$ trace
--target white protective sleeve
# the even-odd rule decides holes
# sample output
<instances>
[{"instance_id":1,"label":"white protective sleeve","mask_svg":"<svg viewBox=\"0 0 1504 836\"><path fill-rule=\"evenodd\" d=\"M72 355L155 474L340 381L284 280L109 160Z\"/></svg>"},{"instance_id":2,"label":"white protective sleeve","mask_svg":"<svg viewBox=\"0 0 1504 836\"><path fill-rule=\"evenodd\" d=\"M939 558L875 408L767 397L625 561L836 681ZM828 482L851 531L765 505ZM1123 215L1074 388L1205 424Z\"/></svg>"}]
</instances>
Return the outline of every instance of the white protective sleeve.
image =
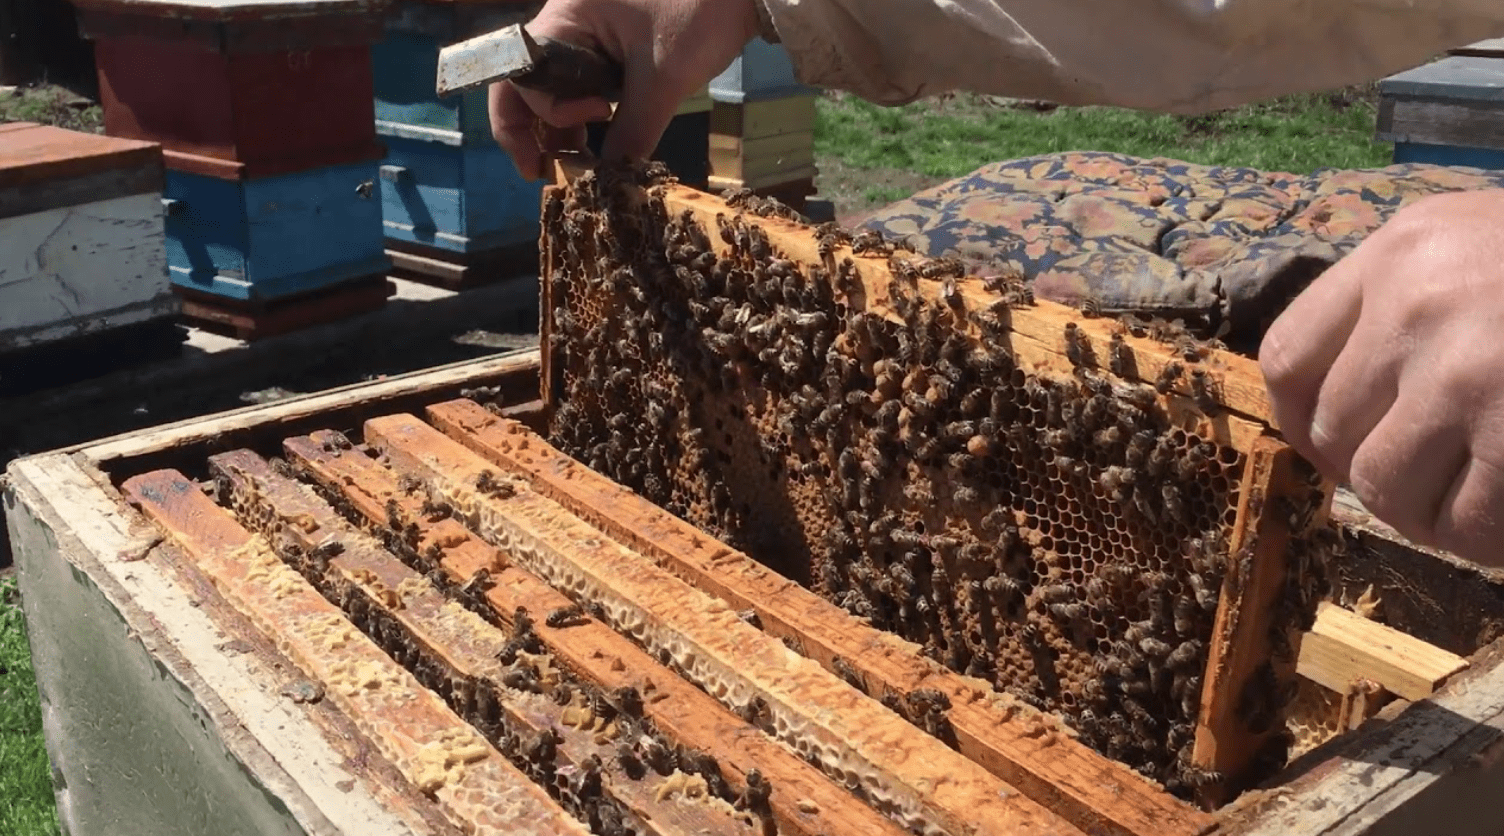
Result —
<instances>
[{"instance_id":1,"label":"white protective sleeve","mask_svg":"<svg viewBox=\"0 0 1504 836\"><path fill-rule=\"evenodd\" d=\"M1177 113L1206 112L1284 94L1319 91L1373 80L1418 65L1448 49L1504 35L1504 0L992 0L757 0L762 6L764 37L784 43L802 83L847 91L879 104L901 104L926 96L958 90L1075 105L1098 104Z\"/></svg>"}]
</instances>

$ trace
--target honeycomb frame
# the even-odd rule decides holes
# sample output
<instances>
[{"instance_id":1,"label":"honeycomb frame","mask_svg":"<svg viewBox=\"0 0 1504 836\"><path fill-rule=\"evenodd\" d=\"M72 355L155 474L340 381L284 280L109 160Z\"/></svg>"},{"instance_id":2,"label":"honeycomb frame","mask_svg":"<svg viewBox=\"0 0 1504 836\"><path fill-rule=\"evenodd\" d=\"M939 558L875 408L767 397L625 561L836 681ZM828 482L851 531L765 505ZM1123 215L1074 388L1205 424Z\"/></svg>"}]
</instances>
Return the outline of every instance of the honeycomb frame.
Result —
<instances>
[{"instance_id":1,"label":"honeycomb frame","mask_svg":"<svg viewBox=\"0 0 1504 836\"><path fill-rule=\"evenodd\" d=\"M1130 325L1032 299L1017 278L968 278L954 261L919 258L873 236L809 228L775 206L737 195L728 201L676 185L657 172L589 169L570 159L543 200L543 387L552 439L575 458L867 620L923 647L931 657L1067 721L1085 744L1183 796L1214 806L1284 763L1288 740L1279 721L1295 680L1288 636L1308 625L1323 590L1320 568L1330 488L1272 432L1266 395L1253 363L1163 324Z\"/></svg>"}]
</instances>

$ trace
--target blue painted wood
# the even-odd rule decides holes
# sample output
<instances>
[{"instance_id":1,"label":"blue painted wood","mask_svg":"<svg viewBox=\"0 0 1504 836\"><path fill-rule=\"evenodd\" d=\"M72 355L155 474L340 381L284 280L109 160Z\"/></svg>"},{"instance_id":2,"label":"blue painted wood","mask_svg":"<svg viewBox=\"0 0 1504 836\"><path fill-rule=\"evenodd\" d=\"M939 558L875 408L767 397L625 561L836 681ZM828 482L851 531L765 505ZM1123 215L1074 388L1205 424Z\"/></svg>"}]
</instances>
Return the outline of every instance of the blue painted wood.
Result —
<instances>
[{"instance_id":1,"label":"blue painted wood","mask_svg":"<svg viewBox=\"0 0 1504 836\"><path fill-rule=\"evenodd\" d=\"M506 244L537 237L541 207L543 183L523 181L510 157L493 142L489 146L468 147L464 150L465 210L467 228L465 234L471 237L487 238L487 249L503 239Z\"/></svg>"},{"instance_id":2,"label":"blue painted wood","mask_svg":"<svg viewBox=\"0 0 1504 836\"><path fill-rule=\"evenodd\" d=\"M1382 79L1378 85L1382 97L1399 96L1438 100L1450 100L1480 103L1496 103L1504 105L1504 59L1466 56L1452 56Z\"/></svg>"},{"instance_id":3,"label":"blue painted wood","mask_svg":"<svg viewBox=\"0 0 1504 836\"><path fill-rule=\"evenodd\" d=\"M1417 143L1396 143L1393 160L1396 163L1418 163L1497 170L1504 170L1504 151L1499 150Z\"/></svg>"},{"instance_id":4,"label":"blue painted wood","mask_svg":"<svg viewBox=\"0 0 1504 836\"><path fill-rule=\"evenodd\" d=\"M180 273L198 277L206 283L216 275L242 278L247 274L246 257L247 253L245 203L242 182L191 174L168 169L165 176L164 199L178 201L166 218L167 254L169 266L175 277Z\"/></svg>"},{"instance_id":5,"label":"blue painted wood","mask_svg":"<svg viewBox=\"0 0 1504 836\"><path fill-rule=\"evenodd\" d=\"M292 174L234 182L169 169L165 197L179 201L176 211L167 218L168 258L174 284L239 300L265 300L311 291L354 278L385 272L391 265L384 253L381 205L376 192L377 162L365 162L309 170Z\"/></svg>"},{"instance_id":6,"label":"blue painted wood","mask_svg":"<svg viewBox=\"0 0 1504 836\"><path fill-rule=\"evenodd\" d=\"M464 253L483 251L537 237L542 182L523 182L508 156L491 141L483 146L458 146L400 136L384 136L389 156L382 162L390 174L381 180L382 212L387 237Z\"/></svg>"},{"instance_id":7,"label":"blue painted wood","mask_svg":"<svg viewBox=\"0 0 1504 836\"><path fill-rule=\"evenodd\" d=\"M812 93L812 89L798 82L790 59L784 47L758 38L747 44L739 56L719 75L710 81L709 92L714 101L732 104L738 104Z\"/></svg>"},{"instance_id":8,"label":"blue painted wood","mask_svg":"<svg viewBox=\"0 0 1504 836\"><path fill-rule=\"evenodd\" d=\"M448 42L427 34L408 32L392 32L372 49L376 120L421 126L461 132L466 142L491 143L486 88L482 87L441 99L435 93L438 55L441 47Z\"/></svg>"}]
</instances>

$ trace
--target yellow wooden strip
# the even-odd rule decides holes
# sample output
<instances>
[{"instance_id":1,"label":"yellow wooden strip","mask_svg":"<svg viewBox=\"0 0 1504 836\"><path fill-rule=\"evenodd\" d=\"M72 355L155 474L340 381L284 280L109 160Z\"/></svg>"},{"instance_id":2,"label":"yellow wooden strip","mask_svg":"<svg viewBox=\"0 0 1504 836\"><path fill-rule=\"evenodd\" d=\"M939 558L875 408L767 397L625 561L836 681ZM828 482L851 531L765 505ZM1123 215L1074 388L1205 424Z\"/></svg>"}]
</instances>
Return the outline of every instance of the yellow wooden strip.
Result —
<instances>
[{"instance_id":1,"label":"yellow wooden strip","mask_svg":"<svg viewBox=\"0 0 1504 836\"><path fill-rule=\"evenodd\" d=\"M744 621L724 602L698 590L526 487L509 497L490 496L479 489L494 471L488 462L412 416L396 415L368 421L363 438L399 468L445 496L462 522L492 543L510 550L516 562L558 587L600 604L613 626L678 663L686 676L730 706L762 698L777 737L819 763L825 771L860 783L873 803L908 827L957 833L1066 836L1083 832L827 671Z\"/></svg>"},{"instance_id":2,"label":"yellow wooden strip","mask_svg":"<svg viewBox=\"0 0 1504 836\"><path fill-rule=\"evenodd\" d=\"M1468 667L1468 660L1328 602L1319 606L1315 625L1302 639L1296 673L1339 693L1347 693L1355 679L1368 679L1400 697L1412 701L1427 698L1450 676Z\"/></svg>"},{"instance_id":3,"label":"yellow wooden strip","mask_svg":"<svg viewBox=\"0 0 1504 836\"><path fill-rule=\"evenodd\" d=\"M162 470L132 477L121 490L167 533L211 580L230 605L248 617L308 677L326 684L329 697L417 789L435 798L447 818L471 834L521 834L590 836L587 828L566 813L545 792L498 753L482 736L349 622L343 613L275 555L266 539L248 531L178 471Z\"/></svg>"}]
</instances>

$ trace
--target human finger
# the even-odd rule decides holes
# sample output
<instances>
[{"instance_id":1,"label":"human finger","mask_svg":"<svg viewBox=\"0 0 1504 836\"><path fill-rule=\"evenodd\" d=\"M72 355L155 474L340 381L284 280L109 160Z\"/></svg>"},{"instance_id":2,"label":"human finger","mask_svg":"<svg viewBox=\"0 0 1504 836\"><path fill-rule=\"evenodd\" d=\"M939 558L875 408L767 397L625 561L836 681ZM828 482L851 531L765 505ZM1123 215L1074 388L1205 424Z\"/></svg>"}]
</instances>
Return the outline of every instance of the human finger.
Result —
<instances>
[{"instance_id":1,"label":"human finger","mask_svg":"<svg viewBox=\"0 0 1504 836\"><path fill-rule=\"evenodd\" d=\"M529 181L538 180L541 176L542 153L535 131L538 119L535 113L520 94L516 86L507 81L492 83L488 91L488 109L493 137L498 144L508 153L522 178Z\"/></svg>"},{"instance_id":2,"label":"human finger","mask_svg":"<svg viewBox=\"0 0 1504 836\"><path fill-rule=\"evenodd\" d=\"M1304 433L1314 453L1334 478L1345 479L1351 474L1354 454L1391 410L1399 394L1401 359L1409 353L1401 339L1392 334L1388 323L1371 316L1357 325L1320 382Z\"/></svg>"},{"instance_id":3,"label":"human finger","mask_svg":"<svg viewBox=\"0 0 1504 836\"><path fill-rule=\"evenodd\" d=\"M1475 455L1467 460L1442 505L1434 526L1433 544L1479 564L1497 567L1504 566L1504 469Z\"/></svg>"},{"instance_id":4,"label":"human finger","mask_svg":"<svg viewBox=\"0 0 1504 836\"><path fill-rule=\"evenodd\" d=\"M642 56L626 64L621 100L602 144L602 157L608 161L648 159L656 148L663 134L678 108L682 96L679 90L659 73L650 56Z\"/></svg>"},{"instance_id":5,"label":"human finger","mask_svg":"<svg viewBox=\"0 0 1504 836\"><path fill-rule=\"evenodd\" d=\"M1437 534L1435 530L1443 505L1469 460L1467 427L1449 418L1445 408L1446 390L1430 377L1423 382L1408 381L1389 410L1357 448L1351 460L1350 484L1367 509L1405 536L1418 542L1432 542Z\"/></svg>"},{"instance_id":6,"label":"human finger","mask_svg":"<svg viewBox=\"0 0 1504 836\"><path fill-rule=\"evenodd\" d=\"M548 93L514 85L515 89L537 117L549 125L561 128L578 126L593 122L605 122L610 120L612 115L612 104L603 97L591 97L572 99L560 99Z\"/></svg>"},{"instance_id":7,"label":"human finger","mask_svg":"<svg viewBox=\"0 0 1504 836\"><path fill-rule=\"evenodd\" d=\"M1360 317L1362 309L1361 273L1352 263L1351 255L1326 271L1291 303L1266 332L1259 349L1259 361L1270 396L1275 420L1287 441L1325 470L1331 469L1311 444L1310 426L1318 395L1332 365L1341 353Z\"/></svg>"}]
</instances>

